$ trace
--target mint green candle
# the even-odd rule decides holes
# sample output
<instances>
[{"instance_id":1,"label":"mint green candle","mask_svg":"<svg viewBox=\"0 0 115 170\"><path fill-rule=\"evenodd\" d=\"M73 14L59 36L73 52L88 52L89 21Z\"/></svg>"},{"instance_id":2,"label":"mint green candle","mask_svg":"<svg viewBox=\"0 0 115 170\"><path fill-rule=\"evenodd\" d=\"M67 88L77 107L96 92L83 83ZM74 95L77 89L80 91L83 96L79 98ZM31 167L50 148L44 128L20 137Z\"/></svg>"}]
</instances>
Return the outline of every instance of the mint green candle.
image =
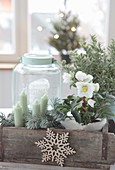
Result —
<instances>
[{"instance_id":1,"label":"mint green candle","mask_svg":"<svg viewBox=\"0 0 115 170\"><path fill-rule=\"evenodd\" d=\"M14 109L14 117L15 127L22 127L23 125L23 116L22 109L20 105L21 104L17 104L15 108Z\"/></svg>"},{"instance_id":2,"label":"mint green candle","mask_svg":"<svg viewBox=\"0 0 115 170\"><path fill-rule=\"evenodd\" d=\"M45 115L47 107L48 99L47 95L46 94L41 98L40 107L40 113L43 117Z\"/></svg>"},{"instance_id":3,"label":"mint green candle","mask_svg":"<svg viewBox=\"0 0 115 170\"><path fill-rule=\"evenodd\" d=\"M32 106L32 115L35 116L39 116L40 112L40 105L37 99Z\"/></svg>"},{"instance_id":4,"label":"mint green candle","mask_svg":"<svg viewBox=\"0 0 115 170\"><path fill-rule=\"evenodd\" d=\"M27 115L27 96L23 90L20 96L20 102L22 109L22 111L23 115Z\"/></svg>"}]
</instances>

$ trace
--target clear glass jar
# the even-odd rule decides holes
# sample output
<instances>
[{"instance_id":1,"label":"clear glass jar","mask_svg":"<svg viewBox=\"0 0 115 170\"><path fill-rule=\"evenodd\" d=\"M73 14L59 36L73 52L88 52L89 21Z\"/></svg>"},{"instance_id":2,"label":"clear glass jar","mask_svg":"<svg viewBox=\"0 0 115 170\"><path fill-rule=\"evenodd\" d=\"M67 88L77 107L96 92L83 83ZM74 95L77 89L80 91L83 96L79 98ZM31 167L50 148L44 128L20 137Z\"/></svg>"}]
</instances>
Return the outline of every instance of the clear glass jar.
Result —
<instances>
[{"instance_id":1,"label":"clear glass jar","mask_svg":"<svg viewBox=\"0 0 115 170\"><path fill-rule=\"evenodd\" d=\"M30 54L26 54L20 58L20 63L15 66L12 73L12 100L13 108L15 107L17 103L20 103L20 97L22 93L25 93L27 97L27 105L30 110L32 107L32 105L37 99L39 103L44 94L47 94L48 98L48 105L50 105L50 103L51 99L56 98L56 97L61 98L61 94L62 82L61 78L62 76L62 69L61 67L55 59L50 55L40 55Z\"/></svg>"}]
</instances>

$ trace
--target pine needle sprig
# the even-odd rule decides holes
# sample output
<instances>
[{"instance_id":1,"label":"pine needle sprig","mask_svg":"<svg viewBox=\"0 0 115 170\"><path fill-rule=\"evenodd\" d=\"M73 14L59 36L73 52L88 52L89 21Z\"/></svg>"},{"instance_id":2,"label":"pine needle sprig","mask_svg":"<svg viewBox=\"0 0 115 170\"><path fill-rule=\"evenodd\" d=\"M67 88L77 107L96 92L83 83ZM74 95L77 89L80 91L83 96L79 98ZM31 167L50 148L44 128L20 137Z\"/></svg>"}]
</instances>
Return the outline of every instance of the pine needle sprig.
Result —
<instances>
[{"instance_id":1,"label":"pine needle sprig","mask_svg":"<svg viewBox=\"0 0 115 170\"><path fill-rule=\"evenodd\" d=\"M59 108L58 110L57 107L61 102L62 101L58 98L55 98L51 100L50 103L52 108L51 110L47 110L45 116L40 115L38 116L33 116L32 113L29 113L26 119L26 125L24 125L28 128L26 129L32 129L47 128L53 127L58 128L65 128L61 125L60 121L64 120L65 119L65 115L63 113L59 112Z\"/></svg>"},{"instance_id":2,"label":"pine needle sprig","mask_svg":"<svg viewBox=\"0 0 115 170\"><path fill-rule=\"evenodd\" d=\"M1 111L0 113L0 124L3 126L14 126L14 114L9 114L6 118L5 113L4 115Z\"/></svg>"}]
</instances>

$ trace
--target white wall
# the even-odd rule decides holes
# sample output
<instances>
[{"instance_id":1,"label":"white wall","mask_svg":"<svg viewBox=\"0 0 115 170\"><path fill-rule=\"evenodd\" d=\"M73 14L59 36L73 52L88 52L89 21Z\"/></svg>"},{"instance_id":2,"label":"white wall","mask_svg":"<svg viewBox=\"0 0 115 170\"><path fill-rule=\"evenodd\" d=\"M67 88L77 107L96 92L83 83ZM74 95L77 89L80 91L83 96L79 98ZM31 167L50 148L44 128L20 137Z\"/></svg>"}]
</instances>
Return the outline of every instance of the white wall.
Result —
<instances>
[{"instance_id":1,"label":"white wall","mask_svg":"<svg viewBox=\"0 0 115 170\"><path fill-rule=\"evenodd\" d=\"M8 108L12 106L11 97L11 79L12 71L8 70L0 70L0 108L6 108L4 107Z\"/></svg>"}]
</instances>

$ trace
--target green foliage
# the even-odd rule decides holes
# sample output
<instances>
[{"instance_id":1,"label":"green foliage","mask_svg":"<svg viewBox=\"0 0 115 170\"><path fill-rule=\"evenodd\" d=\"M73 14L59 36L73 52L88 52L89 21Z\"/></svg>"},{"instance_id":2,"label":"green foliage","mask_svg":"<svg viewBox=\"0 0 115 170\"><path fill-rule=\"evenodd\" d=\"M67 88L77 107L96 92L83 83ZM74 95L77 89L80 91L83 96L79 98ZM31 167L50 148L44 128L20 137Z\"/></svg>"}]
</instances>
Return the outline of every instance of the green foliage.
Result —
<instances>
[{"instance_id":1,"label":"green foliage","mask_svg":"<svg viewBox=\"0 0 115 170\"><path fill-rule=\"evenodd\" d=\"M60 103L61 105L61 100L57 98L53 99L52 98L51 103L52 109L51 110L47 110L45 116L40 115L38 116L33 116L31 111L28 111L27 117L24 117L25 123L25 127L27 127L29 129L47 128L53 127L58 128L65 128L61 125L60 121L65 120L66 115L65 114L60 112L60 111L57 107ZM8 115L8 117L7 117L2 113L0 113L0 122L2 126L15 126L14 123L14 115L13 113Z\"/></svg>"},{"instance_id":2,"label":"green foliage","mask_svg":"<svg viewBox=\"0 0 115 170\"><path fill-rule=\"evenodd\" d=\"M110 46L108 48L109 53L110 57L113 62L114 65L115 63L115 40L113 39L112 38Z\"/></svg>"},{"instance_id":3,"label":"green foliage","mask_svg":"<svg viewBox=\"0 0 115 170\"><path fill-rule=\"evenodd\" d=\"M75 32L71 31L71 29L73 26L77 29L80 24L80 22L77 16L73 16L70 11L68 13L60 12L64 14L64 16L59 18L59 20L57 21L53 21L52 24L54 28L54 31L51 32L51 36L49 38L49 44L54 47L59 51L61 55L63 54L63 50L66 50L67 53L69 50L73 50L77 48L80 48L80 44L78 43L84 38L80 38L76 30ZM54 38L54 35L57 34L59 35L59 38L57 39Z\"/></svg>"},{"instance_id":4,"label":"green foliage","mask_svg":"<svg viewBox=\"0 0 115 170\"><path fill-rule=\"evenodd\" d=\"M58 105L57 108L61 110L60 111L66 115L67 118L67 113L70 112L71 112L71 113L77 122L81 123L81 117L79 113L79 110L77 108L78 105L82 103L82 100L81 102L79 97L75 97L74 95L70 95L66 97L68 98L63 100L63 104Z\"/></svg>"},{"instance_id":5,"label":"green foliage","mask_svg":"<svg viewBox=\"0 0 115 170\"><path fill-rule=\"evenodd\" d=\"M115 40L112 40L111 44L108 49L102 47L101 43L99 42L97 42L95 35L91 35L91 43L87 43L85 42L81 43L81 47L83 48L84 52L85 53L78 54L78 52L76 51L71 51L70 54L71 57L70 57L73 64L73 66L67 65L63 62L63 65L67 73L73 72L74 74L74 76L77 71L82 71L88 74L90 74L94 77L94 81L98 82L100 86L100 93L107 92L113 94L115 94Z\"/></svg>"},{"instance_id":6,"label":"green foliage","mask_svg":"<svg viewBox=\"0 0 115 170\"><path fill-rule=\"evenodd\" d=\"M29 129L47 128L53 127L58 128L65 128L61 125L60 121L65 119L65 115L64 113L60 113L59 109L57 109L57 105L58 105L62 102L57 98L56 98L52 100L51 101L52 110L48 111L50 110L47 110L45 116L42 116L42 115L38 117L32 115L31 113L27 116L26 121L26 127Z\"/></svg>"},{"instance_id":7,"label":"green foliage","mask_svg":"<svg viewBox=\"0 0 115 170\"><path fill-rule=\"evenodd\" d=\"M98 118L109 118L114 115L111 111L110 107L112 102L115 102L115 97L111 95L106 94L108 93L103 93L102 95L95 93L93 98L92 99L96 101L95 107L93 109L89 104L88 106L88 102L87 98L83 97L84 98L77 97L79 96L75 97L74 95L70 95L65 99L64 99L63 103L57 106L58 109L60 109L60 111L66 115L67 118L67 113L70 111L74 118L75 118L76 122L81 123L85 125L89 123L95 122L97 119Z\"/></svg>"},{"instance_id":8,"label":"green foliage","mask_svg":"<svg viewBox=\"0 0 115 170\"><path fill-rule=\"evenodd\" d=\"M95 103L94 107L92 107L88 104L88 100L84 97L80 98L80 101L79 100L75 103L82 101L83 102L81 107L77 109L77 107L73 109L71 104L75 101L73 100L69 100L68 103L65 103L65 99L64 98L64 103L62 104L61 109L65 107L65 104L68 109L67 113L69 111L70 111L74 117L77 122L82 122L80 123L87 124L93 122L98 118L104 118L104 117L108 118L112 118L115 116L111 108L111 107L115 102L115 96L114 98L115 92L115 40L112 40L110 46L107 48L102 47L101 43L97 41L96 37L93 35L91 35L91 43L87 43L85 42L81 43L81 47L82 47L84 52L78 55L78 51L71 51L70 53L72 65L68 64L68 66L63 60L62 62L63 68L64 66L65 71L71 75L71 81L70 88L73 86L77 88L76 86L76 82L78 81L75 75L79 71L81 71L87 74L89 74L93 76L93 82L89 82L89 83L98 82L100 87L99 92L101 94L95 93L92 99L96 102Z\"/></svg>"},{"instance_id":9,"label":"green foliage","mask_svg":"<svg viewBox=\"0 0 115 170\"><path fill-rule=\"evenodd\" d=\"M9 114L6 118L5 114L4 114L0 112L0 124L3 126L14 126L14 114Z\"/></svg>"},{"instance_id":10,"label":"green foliage","mask_svg":"<svg viewBox=\"0 0 115 170\"><path fill-rule=\"evenodd\" d=\"M32 116L32 114L29 114L26 119L26 127L29 129L36 129L40 128L40 118L38 117Z\"/></svg>"},{"instance_id":11,"label":"green foliage","mask_svg":"<svg viewBox=\"0 0 115 170\"><path fill-rule=\"evenodd\" d=\"M94 115L96 119L100 117L100 118L107 117L105 118L110 118L112 115L112 117L115 116L111 110L111 104L115 102L115 97L112 95L107 94L109 93L104 92L100 95L101 94L95 94L95 98L94 96L96 102L95 106L93 110L94 110L95 115Z\"/></svg>"}]
</instances>

